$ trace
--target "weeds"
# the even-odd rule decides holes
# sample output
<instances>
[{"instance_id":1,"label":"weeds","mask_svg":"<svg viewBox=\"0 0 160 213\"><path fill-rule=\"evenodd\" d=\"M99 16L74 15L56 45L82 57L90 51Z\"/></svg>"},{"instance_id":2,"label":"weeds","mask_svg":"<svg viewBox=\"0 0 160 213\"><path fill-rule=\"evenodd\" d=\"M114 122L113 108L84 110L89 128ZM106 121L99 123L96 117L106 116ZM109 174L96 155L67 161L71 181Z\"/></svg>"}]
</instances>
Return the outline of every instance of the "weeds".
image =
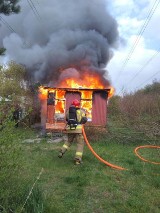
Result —
<instances>
[{"instance_id":1,"label":"weeds","mask_svg":"<svg viewBox=\"0 0 160 213\"><path fill-rule=\"evenodd\" d=\"M0 143L1 147L0 154L0 212L7 213L11 212L18 213L76 213L88 213L92 212L96 213L107 212L112 213L116 212L123 213L160 213L160 179L159 166L141 161L134 153L135 146L160 144L159 136L152 134L154 129L159 128L158 106L158 102L150 96L145 97L147 101L141 101L142 96L136 94L134 97L124 98L123 99L117 98L114 104L113 112L110 101L108 122L107 129L91 128L86 127L86 134L90 143L99 156L109 162L128 169L125 171L118 171L110 168L98 161L92 154L86 145L84 149L83 164L79 166L75 166L73 162L76 146L74 143L70 149L61 160L57 157L59 149L63 142L58 144L52 143L47 143L48 138L44 138L37 143L25 143L23 139L35 138L35 133L28 128L27 129L15 128L13 121L7 121L5 126L0 133ZM143 157L152 161L160 162L160 156L156 149L148 149L144 150L138 150ZM37 176L42 167L44 168L43 174L36 184L31 193L30 192ZM154 107L152 108L150 102L148 106L143 108L143 104L150 101L154 101ZM153 116L152 109L156 110L156 116Z\"/></svg>"},{"instance_id":2,"label":"weeds","mask_svg":"<svg viewBox=\"0 0 160 213\"><path fill-rule=\"evenodd\" d=\"M110 114L115 121L117 120L127 127L130 127L135 129L136 131L145 133L149 138L159 139L160 135L160 93L159 91L160 83L156 82L152 83L154 84L148 86L142 90L135 92L137 93L131 94L126 94L125 93L123 97L116 96L112 98L109 102L109 110L108 110Z\"/></svg>"},{"instance_id":3,"label":"weeds","mask_svg":"<svg viewBox=\"0 0 160 213\"><path fill-rule=\"evenodd\" d=\"M27 200L26 204L22 210L22 212L26 213L30 212L28 213L43 213L45 208L44 203L45 198L44 197L42 193L42 190L40 189L36 186L35 187L30 195L29 199ZM27 190L26 190L25 196L28 192L29 194L30 189L30 188Z\"/></svg>"},{"instance_id":4,"label":"weeds","mask_svg":"<svg viewBox=\"0 0 160 213\"><path fill-rule=\"evenodd\" d=\"M159 212L160 181L159 170L156 165L148 164L143 162L135 156L133 151L137 144L139 145L149 143L143 134L136 134L135 131L118 124L118 122L110 122L109 133L105 132L103 136L97 133L97 137L93 144L92 139L90 142L94 149L101 157L110 162L125 167L129 171L117 171L105 166L93 156L86 146L84 150L83 164L77 167L73 163L73 161L76 144L73 144L70 150L66 153L62 159L57 158L58 151L62 144L53 144L44 142L31 144L21 143L21 150L24 160L22 161L23 167L18 167L17 173L7 187L1 191L6 199L0 200L4 210L8 213L10 208L14 212L19 213L35 181L35 178L43 166L44 171L41 177L37 182L32 192L23 209L23 213L31 212L36 213L41 212L45 213L82 212L86 213L93 212L121 212L126 213L131 212L135 213L142 212ZM155 158L154 155L155 150L146 151L141 154L150 159ZM16 129L18 136L23 139L30 136L28 131L26 136L22 130L20 135L18 129ZM10 190L13 182L15 185L15 190ZM87 135L90 134L90 130L86 130ZM132 138L128 141L129 134ZM33 137L32 132L29 133ZM159 154L156 154L158 159ZM140 137L139 141L136 140ZM4 202L6 200L9 202Z\"/></svg>"}]
</instances>

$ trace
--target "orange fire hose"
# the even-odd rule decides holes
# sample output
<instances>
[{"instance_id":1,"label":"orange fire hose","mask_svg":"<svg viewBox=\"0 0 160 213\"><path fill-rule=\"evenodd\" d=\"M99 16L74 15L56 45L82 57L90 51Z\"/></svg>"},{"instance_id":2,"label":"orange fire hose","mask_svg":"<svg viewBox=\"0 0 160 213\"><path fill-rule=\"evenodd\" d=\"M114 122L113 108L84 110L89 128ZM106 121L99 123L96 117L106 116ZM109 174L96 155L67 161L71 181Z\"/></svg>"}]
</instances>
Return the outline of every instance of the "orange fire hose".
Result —
<instances>
[{"instance_id":1,"label":"orange fire hose","mask_svg":"<svg viewBox=\"0 0 160 213\"><path fill-rule=\"evenodd\" d=\"M110 167L115 168L113 169L124 170L128 170L122 167L120 167L116 165L110 163L101 158L93 149L89 143L85 133L84 128L82 128L82 132L86 143L88 147L94 156L103 163Z\"/></svg>"},{"instance_id":2,"label":"orange fire hose","mask_svg":"<svg viewBox=\"0 0 160 213\"><path fill-rule=\"evenodd\" d=\"M146 162L148 162L154 164L160 164L160 162L156 162L150 161L140 156L137 151L142 148L156 148L156 149L160 148L160 146L146 145L142 146L136 147L134 151L137 156L142 160Z\"/></svg>"},{"instance_id":3,"label":"orange fire hose","mask_svg":"<svg viewBox=\"0 0 160 213\"><path fill-rule=\"evenodd\" d=\"M126 168L120 167L116 165L110 163L101 158L93 149L89 143L89 142L86 136L84 129L84 128L83 126L82 131L83 135L86 143L88 147L94 156L103 163L110 167L115 168L113 169L123 170L127 170ZM142 146L140 146L136 147L134 151L137 156L142 160L146 162L147 162L158 165L160 164L160 162L156 162L150 161L140 156L137 151L140 149L145 148L156 148L156 149L160 148L160 146L146 145Z\"/></svg>"}]
</instances>

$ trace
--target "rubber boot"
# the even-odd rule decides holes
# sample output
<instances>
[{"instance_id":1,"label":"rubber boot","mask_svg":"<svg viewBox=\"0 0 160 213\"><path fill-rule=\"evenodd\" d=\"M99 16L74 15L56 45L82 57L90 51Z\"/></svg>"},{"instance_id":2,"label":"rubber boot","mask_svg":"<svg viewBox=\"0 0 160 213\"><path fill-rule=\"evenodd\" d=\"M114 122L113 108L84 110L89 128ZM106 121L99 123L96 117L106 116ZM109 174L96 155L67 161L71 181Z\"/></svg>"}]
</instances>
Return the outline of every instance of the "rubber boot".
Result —
<instances>
[{"instance_id":1,"label":"rubber boot","mask_svg":"<svg viewBox=\"0 0 160 213\"><path fill-rule=\"evenodd\" d=\"M61 158L63 157L64 153L60 151L58 157Z\"/></svg>"},{"instance_id":2,"label":"rubber boot","mask_svg":"<svg viewBox=\"0 0 160 213\"><path fill-rule=\"evenodd\" d=\"M80 165L82 163L81 159L77 158L75 158L74 161L75 165Z\"/></svg>"}]
</instances>

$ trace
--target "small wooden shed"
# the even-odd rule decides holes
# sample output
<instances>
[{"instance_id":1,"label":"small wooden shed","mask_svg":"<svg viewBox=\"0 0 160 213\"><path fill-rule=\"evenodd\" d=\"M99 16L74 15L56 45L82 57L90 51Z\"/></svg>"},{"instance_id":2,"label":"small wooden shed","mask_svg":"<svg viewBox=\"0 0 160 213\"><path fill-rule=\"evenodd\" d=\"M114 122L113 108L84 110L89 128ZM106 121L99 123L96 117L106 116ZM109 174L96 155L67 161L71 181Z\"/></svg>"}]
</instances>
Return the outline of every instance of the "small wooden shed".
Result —
<instances>
[{"instance_id":1,"label":"small wooden shed","mask_svg":"<svg viewBox=\"0 0 160 213\"><path fill-rule=\"evenodd\" d=\"M41 94L45 94L41 100L41 124L44 129L48 131L61 130L65 129L66 122L65 120L66 116L66 112L74 99L78 99L81 103L81 107L85 109L87 115L88 121L86 125L90 126L94 126L105 127L107 123L107 107L108 95L110 92L110 88L106 89L93 89L77 88L57 88L43 87L42 91L41 89Z\"/></svg>"}]
</instances>

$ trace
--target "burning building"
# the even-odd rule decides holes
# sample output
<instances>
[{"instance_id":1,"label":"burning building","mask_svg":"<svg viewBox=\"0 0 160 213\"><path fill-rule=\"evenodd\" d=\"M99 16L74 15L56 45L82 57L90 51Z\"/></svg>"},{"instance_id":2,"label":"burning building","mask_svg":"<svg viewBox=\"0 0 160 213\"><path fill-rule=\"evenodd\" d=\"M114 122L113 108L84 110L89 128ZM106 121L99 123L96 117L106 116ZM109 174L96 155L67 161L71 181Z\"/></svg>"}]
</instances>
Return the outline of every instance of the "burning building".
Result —
<instances>
[{"instance_id":1,"label":"burning building","mask_svg":"<svg viewBox=\"0 0 160 213\"><path fill-rule=\"evenodd\" d=\"M17 62L25 66L31 83L39 83L44 86L40 88L39 97L41 101L41 119L42 125L45 129L50 127L55 129L60 124L64 125L66 112L73 98L79 99L81 103L81 107L85 108L88 118L87 125L94 125L105 126L107 121L107 101L112 92L109 81L108 73L106 68L113 55L113 50L117 48L122 39L119 38L118 25L116 21L109 11L112 7L112 1L100 0L46 0L34 5L35 12L33 15L33 7L29 7L27 1L20 1L19 3L22 9L20 13L15 16L4 17L6 21L19 30L8 31L5 24L0 25L1 32L0 37L1 46L4 46L7 50L7 58ZM34 17L37 13L38 17Z\"/></svg>"},{"instance_id":2,"label":"burning building","mask_svg":"<svg viewBox=\"0 0 160 213\"><path fill-rule=\"evenodd\" d=\"M61 81L57 87L40 87L39 92L39 97L41 101L41 121L42 127L48 131L60 130L64 130L66 125L66 121L65 120L67 111L69 107L74 99L78 99L81 103L81 107L85 110L88 119L87 126L98 126L105 127L107 122L107 104L108 98L112 96L113 92L113 88L109 86L107 87L101 77L97 74L86 74L86 72L84 77L80 79L74 77L66 78Z\"/></svg>"}]
</instances>

